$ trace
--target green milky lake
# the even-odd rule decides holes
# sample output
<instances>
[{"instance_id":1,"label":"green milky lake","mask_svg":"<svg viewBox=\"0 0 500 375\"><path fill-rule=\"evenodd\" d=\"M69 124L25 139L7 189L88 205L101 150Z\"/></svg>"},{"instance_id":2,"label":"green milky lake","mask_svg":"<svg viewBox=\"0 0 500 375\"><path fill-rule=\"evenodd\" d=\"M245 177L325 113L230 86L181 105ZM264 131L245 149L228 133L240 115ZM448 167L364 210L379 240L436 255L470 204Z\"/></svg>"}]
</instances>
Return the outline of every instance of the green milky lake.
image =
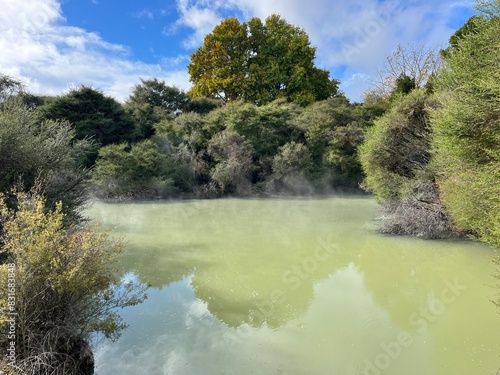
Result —
<instances>
[{"instance_id":1,"label":"green milky lake","mask_svg":"<svg viewBox=\"0 0 500 375\"><path fill-rule=\"evenodd\" d=\"M468 241L429 241L406 237L385 236L375 232L377 209L374 199L363 197L334 197L307 199L235 199L113 204L95 203L88 213L105 227L126 238L127 244L119 266L124 278L149 283L148 298L143 304L119 311L129 327L117 342L103 341L95 346L97 375L130 374L259 374L353 375L358 374L428 375L495 374L500 368L500 317L491 301L495 294L493 251L486 246Z\"/></svg>"}]
</instances>

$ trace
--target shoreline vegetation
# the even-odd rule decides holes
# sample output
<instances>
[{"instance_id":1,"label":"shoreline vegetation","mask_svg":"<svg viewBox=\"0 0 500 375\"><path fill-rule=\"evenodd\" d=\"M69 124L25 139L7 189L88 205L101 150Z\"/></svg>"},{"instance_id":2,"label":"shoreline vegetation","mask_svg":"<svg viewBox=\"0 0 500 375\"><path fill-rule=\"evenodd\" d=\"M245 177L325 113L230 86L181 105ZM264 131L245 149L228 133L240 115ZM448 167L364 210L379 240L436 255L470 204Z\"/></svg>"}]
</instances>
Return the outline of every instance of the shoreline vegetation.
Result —
<instances>
[{"instance_id":1,"label":"shoreline vegetation","mask_svg":"<svg viewBox=\"0 0 500 375\"><path fill-rule=\"evenodd\" d=\"M365 95L363 103L351 103L338 88L339 82L314 64L315 52L306 33L275 14L264 21L255 18L243 23L232 17L222 21L205 39L204 45L193 54L188 68L194 88L187 93L154 78L140 81L123 104L91 87L82 86L59 96L38 96L28 93L20 82L0 74L0 291L0 332L4 338L0 343L9 374L90 374L94 372L92 354L87 342L89 335L96 332L114 340L125 326L113 308L134 305L144 300L146 285L122 284L113 274L113 263L123 244L109 240L109 234L90 224L82 212L89 197L109 202L161 199L189 199L235 197L297 197L336 192L373 193L381 207L380 232L433 239L460 236L482 241L496 249L500 249L500 38L500 0L478 1L476 14L450 38L450 45L442 51L427 50L422 46L398 46L381 70L386 76ZM9 308L17 312L14 326L10 323ZM12 346L14 361L6 357ZM208 57L214 54L221 57L218 62ZM494 302L500 309L500 296Z\"/></svg>"}]
</instances>

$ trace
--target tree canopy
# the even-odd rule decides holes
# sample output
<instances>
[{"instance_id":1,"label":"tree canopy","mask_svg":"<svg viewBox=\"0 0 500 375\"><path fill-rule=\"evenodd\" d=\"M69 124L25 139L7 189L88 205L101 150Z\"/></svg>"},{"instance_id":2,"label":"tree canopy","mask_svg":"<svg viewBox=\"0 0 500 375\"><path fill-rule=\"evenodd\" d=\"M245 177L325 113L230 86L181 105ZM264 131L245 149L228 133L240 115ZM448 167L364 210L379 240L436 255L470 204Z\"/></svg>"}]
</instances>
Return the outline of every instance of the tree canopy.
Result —
<instances>
[{"instance_id":1,"label":"tree canopy","mask_svg":"<svg viewBox=\"0 0 500 375\"><path fill-rule=\"evenodd\" d=\"M62 201L64 205L64 211L68 219L75 220L80 217L80 207L86 199L86 191L84 181L88 174L78 162L91 150L91 144L86 140L76 141L75 132L66 120L48 120L38 121L34 111L24 103L24 96L17 95L23 90L21 85L12 80L7 81L0 77L0 95L3 99L0 108L0 192L9 195L12 188L27 191L34 187L36 179L43 180L46 199L49 208L54 208L57 201ZM3 86L1 82L8 82L8 86Z\"/></svg>"},{"instance_id":2,"label":"tree canopy","mask_svg":"<svg viewBox=\"0 0 500 375\"><path fill-rule=\"evenodd\" d=\"M204 96L217 98L225 102L242 99L261 106L282 97L302 105L329 98L339 94L338 81L329 77L329 72L315 67L315 48L311 47L309 38L305 31L288 23L278 15L272 15L263 22L258 18L252 18L249 22L241 23L235 18L225 19L209 34L205 37L204 45L192 54L188 69L193 86L190 92L193 97Z\"/></svg>"},{"instance_id":3,"label":"tree canopy","mask_svg":"<svg viewBox=\"0 0 500 375\"><path fill-rule=\"evenodd\" d=\"M169 86L163 81L154 78L147 80L141 79L141 83L135 85L131 94L126 101L125 108L133 117L136 123L136 136L140 139L147 138L152 135L153 125L163 120L168 116L173 114L177 110L182 110L184 106L189 100L188 95L175 87Z\"/></svg>"},{"instance_id":4,"label":"tree canopy","mask_svg":"<svg viewBox=\"0 0 500 375\"><path fill-rule=\"evenodd\" d=\"M50 101L41 107L38 112L41 118L53 120L66 120L74 127L75 133L75 138L79 140L87 139L91 139L98 145L102 146L114 143L134 141L135 137L135 126L132 117L126 112L121 104L114 99L105 95L101 92L90 87L83 86L79 88L71 90L68 94L58 97ZM92 165L97 155L97 149L86 161L87 166Z\"/></svg>"}]
</instances>

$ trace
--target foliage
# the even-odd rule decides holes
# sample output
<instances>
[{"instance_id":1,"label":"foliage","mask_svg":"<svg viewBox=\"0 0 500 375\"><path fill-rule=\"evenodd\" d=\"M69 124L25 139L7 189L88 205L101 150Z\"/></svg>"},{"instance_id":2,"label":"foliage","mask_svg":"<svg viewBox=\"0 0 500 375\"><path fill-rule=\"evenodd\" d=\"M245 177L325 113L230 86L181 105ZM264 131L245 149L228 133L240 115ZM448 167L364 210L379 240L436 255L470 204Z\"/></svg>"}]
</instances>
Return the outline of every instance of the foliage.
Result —
<instances>
[{"instance_id":1,"label":"foliage","mask_svg":"<svg viewBox=\"0 0 500 375\"><path fill-rule=\"evenodd\" d=\"M404 74L402 74L396 79L394 92L392 94L397 96L398 95L404 95L408 94L417 87L416 81L415 78Z\"/></svg>"},{"instance_id":2,"label":"foliage","mask_svg":"<svg viewBox=\"0 0 500 375\"><path fill-rule=\"evenodd\" d=\"M307 143L312 152L313 159L319 167L322 163L322 158L329 144L333 139L333 133L338 126L346 126L355 119L354 114L345 98L335 98L329 100L318 102L306 108L294 121L304 132Z\"/></svg>"},{"instance_id":3,"label":"foliage","mask_svg":"<svg viewBox=\"0 0 500 375\"><path fill-rule=\"evenodd\" d=\"M297 140L301 132L291 121L292 117L300 112L298 107L291 103L281 100L259 107L249 103L240 102L229 103L222 108L211 113L205 118L205 128L207 137L213 137L218 133L227 129L240 135L251 144L253 151L253 182L263 182L271 172L272 160L279 147L292 140Z\"/></svg>"},{"instance_id":4,"label":"foliage","mask_svg":"<svg viewBox=\"0 0 500 375\"><path fill-rule=\"evenodd\" d=\"M362 181L363 177L362 169L358 155L358 146L361 145L364 139L364 133L368 125L359 120L355 120L344 126L339 126L334 129L332 133L332 137L327 146L325 156L325 164L327 169L331 170L332 178L332 185L342 187L357 188Z\"/></svg>"},{"instance_id":5,"label":"foliage","mask_svg":"<svg viewBox=\"0 0 500 375\"><path fill-rule=\"evenodd\" d=\"M105 146L99 150L99 157L96 163L93 173L94 193L101 198L134 198L167 197L174 192L173 181L165 175L173 161L160 152L156 144L151 140L145 140L131 146L124 143Z\"/></svg>"},{"instance_id":6,"label":"foliage","mask_svg":"<svg viewBox=\"0 0 500 375\"><path fill-rule=\"evenodd\" d=\"M214 183L214 188L218 194L228 194L245 195L250 193L251 185L251 174L253 169L252 160L252 147L242 136L234 132L228 131L223 131L212 138L208 146L208 154L216 161L216 165L211 171L211 177Z\"/></svg>"},{"instance_id":7,"label":"foliage","mask_svg":"<svg viewBox=\"0 0 500 375\"><path fill-rule=\"evenodd\" d=\"M225 102L237 99L242 95L245 78L245 67L248 51L246 29L236 18L228 18L215 27L212 33L207 35L204 41L204 45L191 55L191 62L188 66L188 71L190 75L190 79L194 84L189 93L194 97L204 96L218 98Z\"/></svg>"},{"instance_id":8,"label":"foliage","mask_svg":"<svg viewBox=\"0 0 500 375\"><path fill-rule=\"evenodd\" d=\"M312 179L319 179L326 178L330 180L329 185L337 187L357 188L362 179L361 166L358 159L357 152L358 145L362 143L364 130L371 125L374 116L366 112L365 108L351 105L345 98L339 97L315 103L301 111L303 112L292 121L296 126L304 131L306 143L310 151L314 166L312 174Z\"/></svg>"},{"instance_id":9,"label":"foliage","mask_svg":"<svg viewBox=\"0 0 500 375\"><path fill-rule=\"evenodd\" d=\"M22 99L6 95L0 111L0 192L8 194L12 187L16 186L27 191L34 186L36 179L44 180L44 186L48 208L54 208L56 201L61 200L64 204L64 211L69 221L78 220L80 216L80 209L86 198L86 191L84 187L84 181L88 174L78 162L89 152L91 145L87 140L75 141L75 132L67 121L61 121L47 120L40 123L32 110L25 105Z\"/></svg>"},{"instance_id":10,"label":"foliage","mask_svg":"<svg viewBox=\"0 0 500 375\"><path fill-rule=\"evenodd\" d=\"M90 87L83 86L79 88L71 90L68 94L58 97L54 100L49 101L37 110L41 119L48 119L56 121L61 120L66 120L74 127L76 140L92 139L98 146L104 146L113 143L127 142L135 140L135 126L132 118L117 101ZM93 153L87 156L85 163L88 167L92 166L97 156L97 148Z\"/></svg>"},{"instance_id":11,"label":"foliage","mask_svg":"<svg viewBox=\"0 0 500 375\"><path fill-rule=\"evenodd\" d=\"M139 139L149 138L153 133L153 128L155 124L174 114L177 111L182 110L189 100L188 96L177 88L169 86L163 81L162 82L155 78L148 80L141 79L141 83L134 86L133 90L126 102L124 108L131 114L135 121L136 125L136 138Z\"/></svg>"},{"instance_id":12,"label":"foliage","mask_svg":"<svg viewBox=\"0 0 500 375\"><path fill-rule=\"evenodd\" d=\"M430 150L431 130L429 122L428 108L436 105L422 90L416 90L406 96L401 96L388 113L376 121L374 126L366 132L364 144L359 149L360 159L366 175L364 186L367 190L374 192L380 199L401 199L406 184L417 176L420 172L425 170L430 160Z\"/></svg>"},{"instance_id":13,"label":"foliage","mask_svg":"<svg viewBox=\"0 0 500 375\"><path fill-rule=\"evenodd\" d=\"M192 54L188 69L193 87L189 93L194 97L203 96L217 98L224 102L234 101L242 99L260 105L266 104L282 97L299 104L306 105L318 100L322 100L339 94L338 81L329 79L329 72L314 67L315 49L310 44L309 38L303 30L288 23L277 15L272 15L263 22L256 17L242 24L235 18L225 19L209 34L205 37L204 45Z\"/></svg>"},{"instance_id":14,"label":"foliage","mask_svg":"<svg viewBox=\"0 0 500 375\"><path fill-rule=\"evenodd\" d=\"M5 341L9 329L10 307L15 308L16 330L17 370L22 374L39 370L39 374L81 374L84 368L89 372L93 366L93 360L88 352L88 344L84 341L91 332L99 332L114 339L125 326L113 309L137 304L144 299L143 289L138 289L132 284L121 287L110 265L120 251L121 243L109 240L108 234L91 227L65 228L63 224L65 219L62 204L58 203L55 209L47 211L46 203L38 186L29 193L13 192L19 205L15 211L8 208L5 195L0 195L0 217L4 230L2 251L8 259L8 263L0 265L0 303L2 307L0 318L0 330ZM8 291L13 279L15 280L15 306L9 305ZM86 356L84 363L81 356Z\"/></svg>"},{"instance_id":15,"label":"foliage","mask_svg":"<svg viewBox=\"0 0 500 375\"><path fill-rule=\"evenodd\" d=\"M454 50L458 49L460 42L464 39L470 34L476 34L479 30L479 26L482 22L482 18L478 16L471 16L464 25L457 30L449 39L449 45L447 48L440 51L441 57L446 60L450 57Z\"/></svg>"},{"instance_id":16,"label":"foliage","mask_svg":"<svg viewBox=\"0 0 500 375\"><path fill-rule=\"evenodd\" d=\"M364 188L375 193L382 205L381 231L387 233L408 234L426 238L440 238L450 236L452 230L449 217L442 204L438 188L435 183L435 171L429 166L432 129L430 125L429 110L436 107L436 102L421 89L417 89L405 96L399 96L388 113L376 121L374 126L365 134L365 142L359 148L360 159L365 175Z\"/></svg>"},{"instance_id":17,"label":"foliage","mask_svg":"<svg viewBox=\"0 0 500 375\"><path fill-rule=\"evenodd\" d=\"M500 247L500 99L500 62L498 58L500 51L500 40L497 35L500 25L500 2L495 0L482 3L479 10L484 11L482 17L478 17L473 20L473 32L463 32L458 39L449 41L455 43L446 55L444 68L436 82L441 107L434 112L432 117L435 134L433 142L433 153L435 168L440 171L438 182L447 209L456 225L463 229L476 231L481 239L495 247Z\"/></svg>"},{"instance_id":18,"label":"foliage","mask_svg":"<svg viewBox=\"0 0 500 375\"><path fill-rule=\"evenodd\" d=\"M364 129L369 127L375 117L384 112L384 107L377 104L351 105L344 96L337 96L304 108L283 98L261 106L239 100L228 103L221 107L210 98L196 98L185 103L183 113L173 116L168 115L165 107L162 115L152 120L152 137L137 143L128 143L111 144L101 148L92 175L92 189L97 198L111 199L154 198L177 196L194 196L247 195L251 193L271 192L284 186L280 177L273 176L273 164L282 147L287 144L299 144L307 148L312 164L303 174L310 188L318 192L329 191L332 187L357 188L361 180L361 169L357 156L357 146L362 142ZM191 110L190 105L197 102L201 105L200 110ZM143 85L156 82L163 87L163 82L143 81ZM140 85L135 88L142 93L145 88ZM212 108L207 114L203 112Z\"/></svg>"},{"instance_id":19,"label":"foliage","mask_svg":"<svg viewBox=\"0 0 500 375\"><path fill-rule=\"evenodd\" d=\"M189 100L183 107L183 111L188 112L193 112L197 113L201 115L205 115L219 107L220 107L221 103L219 100L211 98L201 97L196 97Z\"/></svg>"},{"instance_id":20,"label":"foliage","mask_svg":"<svg viewBox=\"0 0 500 375\"><path fill-rule=\"evenodd\" d=\"M14 79L8 76L4 75L0 75L0 105L2 105L13 98L18 96L24 92L24 88L20 81Z\"/></svg>"},{"instance_id":21,"label":"foliage","mask_svg":"<svg viewBox=\"0 0 500 375\"><path fill-rule=\"evenodd\" d=\"M310 181L310 175L313 165L310 153L306 146L301 143L297 143L292 141L280 147L273 160L272 169L273 172L270 181L272 184L271 191L282 191L303 194L309 193L313 191Z\"/></svg>"},{"instance_id":22,"label":"foliage","mask_svg":"<svg viewBox=\"0 0 500 375\"><path fill-rule=\"evenodd\" d=\"M435 50L426 48L423 44L417 44L405 46L398 45L394 52L386 57L386 63L378 72L379 77L370 92L365 95L383 98L387 98L400 87L404 80L408 80L407 84L414 85L418 88L424 87L428 80L436 74L441 64L440 56Z\"/></svg>"}]
</instances>

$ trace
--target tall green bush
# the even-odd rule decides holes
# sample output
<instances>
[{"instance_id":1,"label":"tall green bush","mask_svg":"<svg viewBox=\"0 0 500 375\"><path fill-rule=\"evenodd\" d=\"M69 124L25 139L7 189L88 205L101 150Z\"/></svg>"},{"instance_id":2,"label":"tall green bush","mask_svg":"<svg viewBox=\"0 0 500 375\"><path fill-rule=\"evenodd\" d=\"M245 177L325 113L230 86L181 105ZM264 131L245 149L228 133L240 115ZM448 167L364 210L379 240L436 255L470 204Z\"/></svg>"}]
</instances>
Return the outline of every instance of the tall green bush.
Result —
<instances>
[{"instance_id":1,"label":"tall green bush","mask_svg":"<svg viewBox=\"0 0 500 375\"><path fill-rule=\"evenodd\" d=\"M463 35L445 54L444 68L435 83L441 107L432 112L432 121L435 134L432 147L434 167L440 171L438 183L442 193L444 203L455 224L462 229L475 231L480 239L500 249L500 61L498 57L500 53L500 0L483 1L478 8L482 13L482 17L474 18L474 31Z\"/></svg>"},{"instance_id":2,"label":"tall green bush","mask_svg":"<svg viewBox=\"0 0 500 375\"><path fill-rule=\"evenodd\" d=\"M429 117L429 110L436 107L435 100L419 88L405 96L399 96L388 113L376 121L374 126L365 134L365 142L359 149L360 158L366 177L364 184L365 189L374 192L381 204L381 231L387 233L412 235L427 238L437 238L449 236L451 232L449 218L442 205L438 188L435 183L435 173L430 166L430 148L432 137L432 130Z\"/></svg>"}]
</instances>

